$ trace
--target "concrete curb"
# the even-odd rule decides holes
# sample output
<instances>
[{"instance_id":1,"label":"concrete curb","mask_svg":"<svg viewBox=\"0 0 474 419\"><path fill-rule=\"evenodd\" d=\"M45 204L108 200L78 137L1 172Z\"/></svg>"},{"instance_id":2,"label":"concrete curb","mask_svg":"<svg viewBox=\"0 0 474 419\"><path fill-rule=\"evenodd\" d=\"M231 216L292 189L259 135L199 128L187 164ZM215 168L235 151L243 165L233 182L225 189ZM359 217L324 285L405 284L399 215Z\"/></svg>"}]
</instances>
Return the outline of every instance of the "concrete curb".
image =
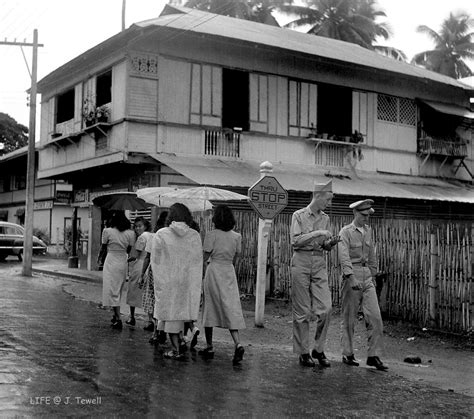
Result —
<instances>
[{"instance_id":1,"label":"concrete curb","mask_svg":"<svg viewBox=\"0 0 474 419\"><path fill-rule=\"evenodd\" d=\"M33 272L47 275L52 276L57 276L67 278L93 282L98 283L102 283L102 279L95 276L90 275L84 275L84 273L78 272L74 272L59 270L43 268L32 268Z\"/></svg>"}]
</instances>

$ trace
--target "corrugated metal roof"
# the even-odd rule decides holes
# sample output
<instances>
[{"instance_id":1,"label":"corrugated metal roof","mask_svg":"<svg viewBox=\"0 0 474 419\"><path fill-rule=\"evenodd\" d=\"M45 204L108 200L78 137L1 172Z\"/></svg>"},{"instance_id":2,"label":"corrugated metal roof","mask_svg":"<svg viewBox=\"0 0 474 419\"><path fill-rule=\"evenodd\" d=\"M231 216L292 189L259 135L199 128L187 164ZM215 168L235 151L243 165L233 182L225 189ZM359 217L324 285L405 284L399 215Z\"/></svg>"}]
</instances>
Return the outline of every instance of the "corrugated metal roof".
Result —
<instances>
[{"instance_id":1,"label":"corrugated metal roof","mask_svg":"<svg viewBox=\"0 0 474 419\"><path fill-rule=\"evenodd\" d=\"M306 54L359 65L418 78L430 80L469 90L467 85L449 77L406 63L389 58L354 44L329 38L306 34L292 30L259 23L201 11L195 9L166 5L160 17L136 23L140 27L156 26L173 28L185 31L240 40Z\"/></svg>"},{"instance_id":2,"label":"corrugated metal roof","mask_svg":"<svg viewBox=\"0 0 474 419\"><path fill-rule=\"evenodd\" d=\"M335 194L355 196L383 197L426 200L458 202L474 204L474 187L459 183L452 183L439 179L397 175L371 174L364 174L357 177L333 177L333 190ZM250 187L260 178L258 162L223 160L213 158L176 156L171 154L150 154L150 156L193 181L199 184L206 185L234 187ZM276 177L286 190L308 192L313 190L313 181L325 182L329 179L315 167L307 166L275 163L273 167L272 176Z\"/></svg>"}]
</instances>

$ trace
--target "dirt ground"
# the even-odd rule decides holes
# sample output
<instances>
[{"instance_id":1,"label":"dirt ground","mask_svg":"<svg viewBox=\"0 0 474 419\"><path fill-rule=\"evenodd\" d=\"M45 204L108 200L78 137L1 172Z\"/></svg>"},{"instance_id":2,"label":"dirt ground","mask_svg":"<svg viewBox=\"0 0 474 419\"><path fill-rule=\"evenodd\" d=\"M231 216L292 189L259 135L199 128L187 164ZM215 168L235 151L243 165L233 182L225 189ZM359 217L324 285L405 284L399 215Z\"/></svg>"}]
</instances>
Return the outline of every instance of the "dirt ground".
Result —
<instances>
[{"instance_id":1,"label":"dirt ground","mask_svg":"<svg viewBox=\"0 0 474 419\"><path fill-rule=\"evenodd\" d=\"M389 321L384 318L384 348L381 358L389 367L391 372L408 379L423 382L432 386L474 397L474 346L472 336L461 337L428 330L399 321ZM252 342L252 346L272 346L292 352L292 326L291 303L279 300L266 300L264 328L255 328L254 323L254 314L255 302L253 297L245 297L242 301L247 328L241 335L243 343L247 340ZM340 310L336 308L332 314L325 353L331 362L341 362L341 321ZM362 319L358 323L355 334L355 357L362 362L360 367L365 367L366 353L367 349L365 325ZM407 356L420 356L422 364L411 364L403 361ZM221 332L221 336L225 339L229 335ZM314 333L314 324L310 331Z\"/></svg>"}]
</instances>

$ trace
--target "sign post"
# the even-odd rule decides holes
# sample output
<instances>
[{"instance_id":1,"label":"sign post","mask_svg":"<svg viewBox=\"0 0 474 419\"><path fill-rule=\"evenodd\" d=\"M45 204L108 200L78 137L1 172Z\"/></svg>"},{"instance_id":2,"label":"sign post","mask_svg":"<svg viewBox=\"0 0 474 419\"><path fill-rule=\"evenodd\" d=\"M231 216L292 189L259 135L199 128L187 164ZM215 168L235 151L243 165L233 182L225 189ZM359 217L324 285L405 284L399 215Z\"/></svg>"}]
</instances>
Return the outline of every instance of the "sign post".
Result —
<instances>
[{"instance_id":1,"label":"sign post","mask_svg":"<svg viewBox=\"0 0 474 419\"><path fill-rule=\"evenodd\" d=\"M267 258L268 240L273 218L285 208L288 202L288 196L287 192L280 184L277 179L269 175L273 171L273 167L270 162L266 161L260 165L260 179L248 190L249 202L259 216L258 241L258 254L257 267L256 290L255 326L259 327L263 327L265 300Z\"/></svg>"}]
</instances>

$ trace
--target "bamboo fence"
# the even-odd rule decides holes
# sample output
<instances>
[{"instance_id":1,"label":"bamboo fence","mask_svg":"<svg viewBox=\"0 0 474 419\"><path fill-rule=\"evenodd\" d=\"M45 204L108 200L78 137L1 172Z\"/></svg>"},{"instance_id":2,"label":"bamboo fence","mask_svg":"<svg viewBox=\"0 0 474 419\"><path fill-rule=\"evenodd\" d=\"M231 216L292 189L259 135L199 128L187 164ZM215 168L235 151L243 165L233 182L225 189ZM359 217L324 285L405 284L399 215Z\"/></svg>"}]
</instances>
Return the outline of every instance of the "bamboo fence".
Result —
<instances>
[{"instance_id":1,"label":"bamboo fence","mask_svg":"<svg viewBox=\"0 0 474 419\"><path fill-rule=\"evenodd\" d=\"M474 299L472 282L473 246L473 225L469 222L459 222L423 220L372 218L371 223L376 244L379 270L387 274L380 300L381 309L389 315L421 325L459 333L472 332L474 325L473 311ZM291 214L279 214L273 222L269 237L267 267L267 290L270 296L283 299L289 299L291 294L291 280L290 263L292 255L289 233ZM243 234L242 253L236 267L237 275L241 292L250 294L254 293L257 265L258 215L248 211L234 211L236 222L236 230ZM340 285L341 273L338 260L337 247L327 255L329 282L334 306L340 306ZM353 221L351 216L332 216L331 221L332 232L337 233L345 225ZM206 217L199 220L203 234L212 227L212 221ZM429 273L435 271L435 277ZM432 249L437 250L432 254Z\"/></svg>"}]
</instances>

